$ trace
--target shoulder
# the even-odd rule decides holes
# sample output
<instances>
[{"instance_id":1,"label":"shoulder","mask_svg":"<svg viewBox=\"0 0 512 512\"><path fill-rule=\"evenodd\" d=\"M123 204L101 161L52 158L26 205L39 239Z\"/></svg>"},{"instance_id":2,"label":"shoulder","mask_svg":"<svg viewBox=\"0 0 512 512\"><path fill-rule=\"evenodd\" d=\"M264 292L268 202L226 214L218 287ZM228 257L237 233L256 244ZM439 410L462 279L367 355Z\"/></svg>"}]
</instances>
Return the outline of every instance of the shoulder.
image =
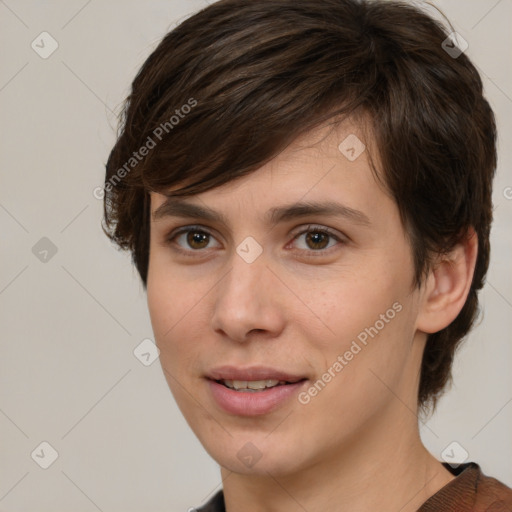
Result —
<instances>
[{"instance_id":1,"label":"shoulder","mask_svg":"<svg viewBox=\"0 0 512 512\"><path fill-rule=\"evenodd\" d=\"M483 473L477 463L470 463L462 464L455 470L448 465L444 464L447 469L456 477L422 505L418 512L512 512L512 489L498 480ZM223 491L219 490L203 507L192 509L192 512L225 512L225 505Z\"/></svg>"},{"instance_id":2,"label":"shoulder","mask_svg":"<svg viewBox=\"0 0 512 512\"><path fill-rule=\"evenodd\" d=\"M418 512L510 512L512 508L512 489L498 480L483 473L477 463L470 463L462 464L455 470L444 464L447 469L454 474L455 478L424 503Z\"/></svg>"},{"instance_id":3,"label":"shoulder","mask_svg":"<svg viewBox=\"0 0 512 512\"><path fill-rule=\"evenodd\" d=\"M475 498L475 512L479 512L481 510L487 512L508 512L512 511L512 489L500 481L492 477L484 475L480 470L477 481L477 490Z\"/></svg>"},{"instance_id":4,"label":"shoulder","mask_svg":"<svg viewBox=\"0 0 512 512\"><path fill-rule=\"evenodd\" d=\"M219 490L205 505L196 509L192 509L192 512L225 512L225 507L223 491Z\"/></svg>"}]
</instances>

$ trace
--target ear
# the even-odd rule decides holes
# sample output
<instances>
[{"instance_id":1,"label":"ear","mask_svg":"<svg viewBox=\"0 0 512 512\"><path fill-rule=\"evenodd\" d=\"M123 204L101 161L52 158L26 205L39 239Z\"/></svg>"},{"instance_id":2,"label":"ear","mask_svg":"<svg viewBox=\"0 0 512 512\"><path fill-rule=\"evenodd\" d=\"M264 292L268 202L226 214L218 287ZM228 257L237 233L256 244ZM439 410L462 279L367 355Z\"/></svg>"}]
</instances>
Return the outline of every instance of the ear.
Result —
<instances>
[{"instance_id":1,"label":"ear","mask_svg":"<svg viewBox=\"0 0 512 512\"><path fill-rule=\"evenodd\" d=\"M465 304L472 282L478 249L478 239L474 229L470 228L467 233L465 239L448 254L440 255L437 261L430 272L424 284L424 289L417 321L417 329L428 334L437 332L448 326L457 316Z\"/></svg>"}]
</instances>

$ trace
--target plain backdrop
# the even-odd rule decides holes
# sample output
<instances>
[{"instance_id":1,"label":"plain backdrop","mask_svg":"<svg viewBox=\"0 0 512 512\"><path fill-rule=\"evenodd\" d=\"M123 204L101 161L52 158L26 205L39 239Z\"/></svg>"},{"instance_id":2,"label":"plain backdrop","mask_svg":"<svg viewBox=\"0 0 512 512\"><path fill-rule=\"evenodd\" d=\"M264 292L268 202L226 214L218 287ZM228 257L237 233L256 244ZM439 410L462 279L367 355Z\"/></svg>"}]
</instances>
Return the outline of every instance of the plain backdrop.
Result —
<instances>
[{"instance_id":1,"label":"plain backdrop","mask_svg":"<svg viewBox=\"0 0 512 512\"><path fill-rule=\"evenodd\" d=\"M203 0L49 0L0 0L0 41L2 47L0 77L0 225L2 245L0 271L1 352L0 361L0 510L16 512L72 510L76 512L183 511L201 504L220 488L220 472L185 423L168 389L158 360L146 367L133 352L144 339L153 339L143 291L128 255L115 250L101 231L102 204L92 191L102 184L106 159L114 141L119 107L136 72L164 34L207 2ZM512 0L447 0L436 2L470 46L466 51L482 73L487 97L496 113L499 131L499 167L494 191L495 219L492 234L492 259L487 284L481 295L484 317L458 354L454 369L454 384L439 405L436 414L421 427L423 440L437 458L455 441L455 453L479 463L485 472L512 486L512 279L512 171Z\"/></svg>"}]
</instances>

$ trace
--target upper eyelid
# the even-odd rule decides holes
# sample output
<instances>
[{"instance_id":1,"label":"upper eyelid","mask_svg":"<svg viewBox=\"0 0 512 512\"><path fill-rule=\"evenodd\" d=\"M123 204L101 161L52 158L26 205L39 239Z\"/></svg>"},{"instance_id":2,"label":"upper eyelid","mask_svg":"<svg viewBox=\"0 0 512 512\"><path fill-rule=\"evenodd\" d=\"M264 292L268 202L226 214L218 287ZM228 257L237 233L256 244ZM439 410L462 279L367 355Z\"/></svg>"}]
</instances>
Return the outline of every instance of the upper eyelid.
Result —
<instances>
[{"instance_id":1,"label":"upper eyelid","mask_svg":"<svg viewBox=\"0 0 512 512\"><path fill-rule=\"evenodd\" d=\"M306 224L296 229L300 230L293 236L297 236L306 232L311 231L325 232L331 236L340 238L339 237L336 231L332 228L325 226L314 224Z\"/></svg>"},{"instance_id":2,"label":"upper eyelid","mask_svg":"<svg viewBox=\"0 0 512 512\"><path fill-rule=\"evenodd\" d=\"M166 235L166 239L172 239L181 234L193 231L206 233L211 236L215 236L213 231L216 231L201 225L185 225L187 226L182 226L172 230Z\"/></svg>"}]
</instances>

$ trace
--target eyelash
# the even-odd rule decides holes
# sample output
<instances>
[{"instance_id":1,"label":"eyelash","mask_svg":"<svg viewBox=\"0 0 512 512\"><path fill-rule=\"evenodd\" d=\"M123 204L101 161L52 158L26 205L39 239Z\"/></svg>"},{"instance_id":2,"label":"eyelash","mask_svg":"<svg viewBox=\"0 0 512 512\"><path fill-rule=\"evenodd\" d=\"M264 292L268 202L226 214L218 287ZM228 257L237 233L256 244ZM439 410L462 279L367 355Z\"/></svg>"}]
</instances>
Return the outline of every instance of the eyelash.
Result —
<instances>
[{"instance_id":1,"label":"eyelash","mask_svg":"<svg viewBox=\"0 0 512 512\"><path fill-rule=\"evenodd\" d=\"M193 257L197 257L197 253L206 252L208 249L182 249L174 240L181 235L191 233L198 233L206 235L210 237L215 238L211 232L199 225L193 225L189 226L185 226L167 236L165 241L166 245L171 245L174 250L186 256ZM342 244L346 241L343 240L329 228L312 225L308 225L307 229L301 231L293 236L292 242L296 240L301 236L310 233L318 233L323 234L336 241L340 244ZM322 256L331 252L330 249L332 249L336 246L332 246L325 249L320 249L316 250L312 249L299 249L299 251L308 257L315 257Z\"/></svg>"}]
</instances>

